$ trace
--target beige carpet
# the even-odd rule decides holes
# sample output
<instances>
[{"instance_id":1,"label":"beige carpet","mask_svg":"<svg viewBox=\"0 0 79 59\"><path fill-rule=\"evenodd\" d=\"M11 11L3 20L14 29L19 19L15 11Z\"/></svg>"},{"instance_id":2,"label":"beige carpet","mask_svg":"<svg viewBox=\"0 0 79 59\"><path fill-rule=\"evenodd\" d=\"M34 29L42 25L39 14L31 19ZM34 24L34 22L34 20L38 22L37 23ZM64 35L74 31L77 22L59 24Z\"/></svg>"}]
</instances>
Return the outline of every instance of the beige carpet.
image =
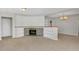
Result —
<instances>
[{"instance_id":1,"label":"beige carpet","mask_svg":"<svg viewBox=\"0 0 79 59\"><path fill-rule=\"evenodd\" d=\"M4 39L0 41L0 51L79 51L79 37L74 37L76 36L72 37L74 36L60 35L59 36L59 40L53 40L46 38L45 38L38 36L28 36L20 38L15 39L7 38Z\"/></svg>"}]
</instances>

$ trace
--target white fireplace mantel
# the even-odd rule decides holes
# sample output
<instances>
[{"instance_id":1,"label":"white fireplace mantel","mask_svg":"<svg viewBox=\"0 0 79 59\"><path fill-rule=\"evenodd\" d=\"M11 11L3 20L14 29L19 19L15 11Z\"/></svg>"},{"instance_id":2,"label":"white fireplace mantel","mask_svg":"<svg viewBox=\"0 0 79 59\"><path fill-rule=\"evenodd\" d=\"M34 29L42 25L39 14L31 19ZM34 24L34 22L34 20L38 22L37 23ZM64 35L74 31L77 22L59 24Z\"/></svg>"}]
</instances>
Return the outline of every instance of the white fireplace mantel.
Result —
<instances>
[{"instance_id":1,"label":"white fireplace mantel","mask_svg":"<svg viewBox=\"0 0 79 59\"><path fill-rule=\"evenodd\" d=\"M33 28L37 30L37 34L50 39L57 40L58 40L58 28L56 27L51 27L39 26L18 26L14 27L16 28L16 37L21 37L27 35L29 35L28 31L29 33L29 29ZM25 33L24 29L26 29L26 32L28 33Z\"/></svg>"}]
</instances>

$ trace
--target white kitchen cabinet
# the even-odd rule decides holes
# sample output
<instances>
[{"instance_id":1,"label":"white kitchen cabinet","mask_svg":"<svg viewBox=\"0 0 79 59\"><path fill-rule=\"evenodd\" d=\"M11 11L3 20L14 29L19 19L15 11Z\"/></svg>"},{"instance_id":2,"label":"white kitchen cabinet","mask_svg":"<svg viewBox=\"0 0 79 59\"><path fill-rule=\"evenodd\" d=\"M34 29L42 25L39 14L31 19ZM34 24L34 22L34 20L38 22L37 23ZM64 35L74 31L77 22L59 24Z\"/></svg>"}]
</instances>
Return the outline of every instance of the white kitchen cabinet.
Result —
<instances>
[{"instance_id":1,"label":"white kitchen cabinet","mask_svg":"<svg viewBox=\"0 0 79 59\"><path fill-rule=\"evenodd\" d=\"M49 38L54 40L58 40L58 28L56 27L44 27L43 36L47 38Z\"/></svg>"}]
</instances>

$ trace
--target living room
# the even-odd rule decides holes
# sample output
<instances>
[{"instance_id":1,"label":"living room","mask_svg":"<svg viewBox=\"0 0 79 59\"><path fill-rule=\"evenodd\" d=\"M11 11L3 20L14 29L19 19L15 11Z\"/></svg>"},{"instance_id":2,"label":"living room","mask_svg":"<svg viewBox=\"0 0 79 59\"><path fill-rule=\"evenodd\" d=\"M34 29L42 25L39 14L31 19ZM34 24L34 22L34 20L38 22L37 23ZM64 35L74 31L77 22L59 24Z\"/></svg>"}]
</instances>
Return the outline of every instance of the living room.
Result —
<instances>
[{"instance_id":1,"label":"living room","mask_svg":"<svg viewBox=\"0 0 79 59\"><path fill-rule=\"evenodd\" d=\"M48 51L53 50L51 51L56 50L79 50L78 44L79 34L78 35L79 31L79 9L73 8L1 8L0 11L0 43L1 41L0 46L1 47L3 48L0 48L0 50L26 50L24 51L33 50L38 51L42 50L46 50ZM68 45L70 46L67 46Z\"/></svg>"}]
</instances>

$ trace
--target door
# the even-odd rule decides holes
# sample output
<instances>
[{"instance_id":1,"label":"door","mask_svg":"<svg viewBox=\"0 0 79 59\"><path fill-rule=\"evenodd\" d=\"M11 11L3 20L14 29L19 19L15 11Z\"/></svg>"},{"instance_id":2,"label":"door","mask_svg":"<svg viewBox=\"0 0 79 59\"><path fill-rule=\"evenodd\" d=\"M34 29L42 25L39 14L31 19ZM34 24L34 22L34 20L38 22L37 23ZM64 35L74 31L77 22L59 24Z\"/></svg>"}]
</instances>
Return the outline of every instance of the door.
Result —
<instances>
[{"instance_id":1,"label":"door","mask_svg":"<svg viewBox=\"0 0 79 59\"><path fill-rule=\"evenodd\" d=\"M12 29L11 22L11 18L2 18L2 37L12 36Z\"/></svg>"}]
</instances>

